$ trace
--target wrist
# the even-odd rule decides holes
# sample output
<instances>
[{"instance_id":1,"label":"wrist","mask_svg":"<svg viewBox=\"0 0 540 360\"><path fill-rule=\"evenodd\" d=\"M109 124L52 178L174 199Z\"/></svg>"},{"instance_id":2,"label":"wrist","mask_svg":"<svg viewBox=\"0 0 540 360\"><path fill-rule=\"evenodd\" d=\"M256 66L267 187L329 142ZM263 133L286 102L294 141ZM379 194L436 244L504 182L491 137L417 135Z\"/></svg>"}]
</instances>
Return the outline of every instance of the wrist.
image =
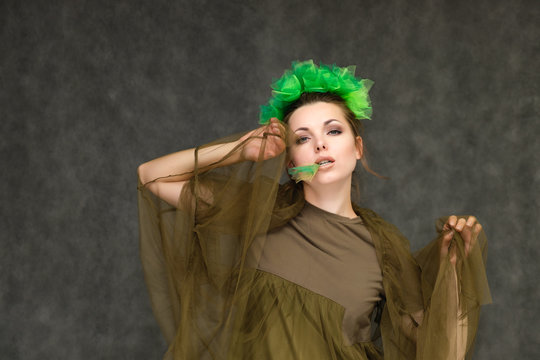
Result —
<instances>
[{"instance_id":1,"label":"wrist","mask_svg":"<svg viewBox=\"0 0 540 360\"><path fill-rule=\"evenodd\" d=\"M231 150L236 149L231 155L231 162L236 163L242 162L247 160L245 153L245 145L246 144L242 145L242 138L231 143Z\"/></svg>"}]
</instances>

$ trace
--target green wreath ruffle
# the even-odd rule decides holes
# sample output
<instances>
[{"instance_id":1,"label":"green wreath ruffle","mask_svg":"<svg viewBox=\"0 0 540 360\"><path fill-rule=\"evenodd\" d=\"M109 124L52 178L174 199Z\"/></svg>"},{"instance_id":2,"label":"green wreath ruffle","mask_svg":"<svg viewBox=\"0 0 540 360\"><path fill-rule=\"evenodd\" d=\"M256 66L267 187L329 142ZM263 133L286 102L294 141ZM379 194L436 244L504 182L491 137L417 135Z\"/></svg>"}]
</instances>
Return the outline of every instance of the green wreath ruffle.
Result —
<instances>
[{"instance_id":1,"label":"green wreath ruffle","mask_svg":"<svg viewBox=\"0 0 540 360\"><path fill-rule=\"evenodd\" d=\"M335 65L315 65L311 59L303 62L293 61L292 68L284 72L283 76L272 84L272 97L266 105L261 106L260 119L260 124L268 124L271 118L275 117L282 120L287 107L299 98L302 93L308 92L328 92L336 94L343 98L349 108L358 119L370 119L372 112L371 104L368 93L373 83L370 79L356 79L355 74L355 66L339 67Z\"/></svg>"}]
</instances>

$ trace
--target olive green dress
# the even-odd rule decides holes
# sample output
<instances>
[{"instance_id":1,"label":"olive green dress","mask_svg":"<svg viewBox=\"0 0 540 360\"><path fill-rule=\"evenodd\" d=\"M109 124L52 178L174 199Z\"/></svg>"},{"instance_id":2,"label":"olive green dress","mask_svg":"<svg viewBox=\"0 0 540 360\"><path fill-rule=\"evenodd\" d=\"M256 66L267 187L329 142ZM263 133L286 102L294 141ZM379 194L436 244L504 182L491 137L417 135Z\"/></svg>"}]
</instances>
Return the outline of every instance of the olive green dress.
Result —
<instances>
[{"instance_id":1,"label":"olive green dress","mask_svg":"<svg viewBox=\"0 0 540 360\"><path fill-rule=\"evenodd\" d=\"M279 359L306 359L321 358L366 359L365 344L369 344L369 351L374 351L371 343L371 318L375 306L383 297L382 275L370 234L359 217L351 219L327 212L306 202L304 209L284 226L268 234L259 264L249 307L249 312L270 314L262 325L265 329L253 348L252 359L274 358ZM284 342L283 334L287 334L291 338ZM279 308L272 305L276 302L280 303Z\"/></svg>"},{"instance_id":2,"label":"olive green dress","mask_svg":"<svg viewBox=\"0 0 540 360\"><path fill-rule=\"evenodd\" d=\"M151 193L139 182L139 219L141 258L154 314L169 345L164 359L273 359L277 360L378 359L443 359L469 357L477 328L480 305L490 302L484 264L486 241L483 232L466 257L461 239L457 233L452 241L459 259L454 268L448 258L440 259L440 233L444 219L438 220L438 232L433 241L413 257L408 242L398 230L371 210L354 207L358 217L351 219L327 212L305 202L301 186L281 180L286 159L284 154L270 160L209 169L199 169L195 156L193 177L184 188L177 205L171 207ZM380 321L381 349L373 343L375 309L379 303L382 310ZM237 137L221 140L228 142Z\"/></svg>"}]
</instances>

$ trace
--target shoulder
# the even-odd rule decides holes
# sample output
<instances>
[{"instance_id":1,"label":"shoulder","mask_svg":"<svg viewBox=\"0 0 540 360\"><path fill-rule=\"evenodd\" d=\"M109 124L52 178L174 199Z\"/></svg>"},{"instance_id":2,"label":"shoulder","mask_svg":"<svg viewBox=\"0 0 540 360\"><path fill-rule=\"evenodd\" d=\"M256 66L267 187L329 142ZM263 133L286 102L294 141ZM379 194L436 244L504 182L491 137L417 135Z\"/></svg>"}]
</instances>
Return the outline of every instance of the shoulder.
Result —
<instances>
[{"instance_id":1,"label":"shoulder","mask_svg":"<svg viewBox=\"0 0 540 360\"><path fill-rule=\"evenodd\" d=\"M405 249L408 253L410 250L410 245L408 240L395 225L388 221L371 209L360 207L353 203L353 208L362 219L365 225L370 231L373 237L386 244L386 247L393 247L399 244L399 247Z\"/></svg>"},{"instance_id":2,"label":"shoulder","mask_svg":"<svg viewBox=\"0 0 540 360\"><path fill-rule=\"evenodd\" d=\"M359 207L359 206L353 203L353 208L356 213L363 219L366 224L366 226L370 226L385 227L394 229L398 231L396 227L373 210L371 209Z\"/></svg>"}]
</instances>

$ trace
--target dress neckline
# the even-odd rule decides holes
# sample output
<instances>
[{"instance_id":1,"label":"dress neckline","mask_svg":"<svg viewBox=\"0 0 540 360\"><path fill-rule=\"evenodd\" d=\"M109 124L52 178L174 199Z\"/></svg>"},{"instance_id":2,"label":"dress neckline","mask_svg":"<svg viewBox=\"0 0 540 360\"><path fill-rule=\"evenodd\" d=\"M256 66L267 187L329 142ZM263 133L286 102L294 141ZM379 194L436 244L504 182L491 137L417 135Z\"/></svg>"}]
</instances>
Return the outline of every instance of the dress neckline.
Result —
<instances>
[{"instance_id":1,"label":"dress neckline","mask_svg":"<svg viewBox=\"0 0 540 360\"><path fill-rule=\"evenodd\" d=\"M357 214L358 216L354 218L350 218L333 213L320 208L312 204L305 200L304 210L310 211L319 216L321 216L329 220L336 221L343 223L354 224L359 224L363 223L362 218Z\"/></svg>"}]
</instances>

